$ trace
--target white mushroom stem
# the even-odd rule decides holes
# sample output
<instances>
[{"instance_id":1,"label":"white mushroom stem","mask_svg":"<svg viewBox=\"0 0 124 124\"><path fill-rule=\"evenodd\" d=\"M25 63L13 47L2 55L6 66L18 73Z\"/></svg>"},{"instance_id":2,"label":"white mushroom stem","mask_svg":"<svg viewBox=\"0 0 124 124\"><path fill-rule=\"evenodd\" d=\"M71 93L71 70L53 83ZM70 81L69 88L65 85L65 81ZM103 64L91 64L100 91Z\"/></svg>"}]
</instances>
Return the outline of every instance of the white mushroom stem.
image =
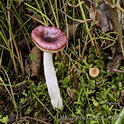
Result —
<instances>
[{"instance_id":1,"label":"white mushroom stem","mask_svg":"<svg viewBox=\"0 0 124 124\"><path fill-rule=\"evenodd\" d=\"M60 92L57 79L53 63L52 54L53 53L44 52L44 70L46 82L48 90L48 92L50 96L51 102L54 109L56 108L62 110L63 108L63 104L62 99L60 95Z\"/></svg>"}]
</instances>

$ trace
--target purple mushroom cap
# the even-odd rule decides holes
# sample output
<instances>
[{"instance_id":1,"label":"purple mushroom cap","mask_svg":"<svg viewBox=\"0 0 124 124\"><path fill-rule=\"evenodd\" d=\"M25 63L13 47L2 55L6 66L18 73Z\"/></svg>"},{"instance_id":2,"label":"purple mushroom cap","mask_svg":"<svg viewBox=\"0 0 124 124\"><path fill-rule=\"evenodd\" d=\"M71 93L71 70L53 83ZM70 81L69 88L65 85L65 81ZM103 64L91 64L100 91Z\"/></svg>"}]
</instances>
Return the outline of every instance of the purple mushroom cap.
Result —
<instances>
[{"instance_id":1,"label":"purple mushroom cap","mask_svg":"<svg viewBox=\"0 0 124 124\"><path fill-rule=\"evenodd\" d=\"M31 36L33 40L33 41L36 45L37 47L43 51L50 52L54 53L61 50L67 43L67 38L64 32L63 32L59 29L55 27L43 26L39 26L37 27L31 32Z\"/></svg>"}]
</instances>

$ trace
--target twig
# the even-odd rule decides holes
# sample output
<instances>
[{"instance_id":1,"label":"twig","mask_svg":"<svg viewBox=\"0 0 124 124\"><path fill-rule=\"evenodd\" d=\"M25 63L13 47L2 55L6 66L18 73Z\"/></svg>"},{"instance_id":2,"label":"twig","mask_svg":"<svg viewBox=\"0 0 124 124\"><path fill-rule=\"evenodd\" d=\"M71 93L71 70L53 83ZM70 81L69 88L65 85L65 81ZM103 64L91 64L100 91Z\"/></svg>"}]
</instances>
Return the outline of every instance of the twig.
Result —
<instances>
[{"instance_id":1,"label":"twig","mask_svg":"<svg viewBox=\"0 0 124 124\"><path fill-rule=\"evenodd\" d=\"M113 69L114 72L117 72L124 73L124 70L121 70Z\"/></svg>"},{"instance_id":2,"label":"twig","mask_svg":"<svg viewBox=\"0 0 124 124\"><path fill-rule=\"evenodd\" d=\"M82 2L75 5L73 5L68 2L68 6L75 8L79 7L81 3L82 5L84 2L83 0Z\"/></svg>"},{"instance_id":3,"label":"twig","mask_svg":"<svg viewBox=\"0 0 124 124\"><path fill-rule=\"evenodd\" d=\"M28 119L34 120L42 123L46 124L48 123L44 121L39 119L27 116L19 118L19 120Z\"/></svg>"},{"instance_id":4,"label":"twig","mask_svg":"<svg viewBox=\"0 0 124 124\"><path fill-rule=\"evenodd\" d=\"M101 103L98 105L119 105L120 107L119 103Z\"/></svg>"},{"instance_id":5,"label":"twig","mask_svg":"<svg viewBox=\"0 0 124 124\"><path fill-rule=\"evenodd\" d=\"M60 11L64 14L70 19L77 22L81 23L85 23L85 21L84 20L72 18L72 17L68 15L64 12L61 10ZM93 21L90 19L85 20L88 22L89 22Z\"/></svg>"}]
</instances>

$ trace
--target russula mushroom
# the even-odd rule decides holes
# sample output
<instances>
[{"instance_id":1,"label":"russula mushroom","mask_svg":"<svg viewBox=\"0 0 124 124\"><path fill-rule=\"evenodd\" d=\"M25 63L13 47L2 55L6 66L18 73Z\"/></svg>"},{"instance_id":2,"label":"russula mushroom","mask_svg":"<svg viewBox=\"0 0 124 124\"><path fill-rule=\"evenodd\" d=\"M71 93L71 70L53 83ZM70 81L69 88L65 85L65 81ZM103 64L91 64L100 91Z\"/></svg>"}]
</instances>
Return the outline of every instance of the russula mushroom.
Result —
<instances>
[{"instance_id":1,"label":"russula mushroom","mask_svg":"<svg viewBox=\"0 0 124 124\"><path fill-rule=\"evenodd\" d=\"M62 110L63 106L62 97L61 99L60 90L58 84L58 83L55 71L53 63L52 54L53 53L55 53L59 51L63 48L64 48L67 43L67 38L65 34L59 29L55 27L42 26L38 26L31 32L31 36L33 40L33 41L38 48L44 52L44 57L43 61L44 65L44 70L46 82L48 90L49 95L51 100L52 105L54 109L56 108Z\"/></svg>"},{"instance_id":2,"label":"russula mushroom","mask_svg":"<svg viewBox=\"0 0 124 124\"><path fill-rule=\"evenodd\" d=\"M89 75L92 77L97 77L99 74L99 69L95 67L91 68L89 70Z\"/></svg>"}]
</instances>

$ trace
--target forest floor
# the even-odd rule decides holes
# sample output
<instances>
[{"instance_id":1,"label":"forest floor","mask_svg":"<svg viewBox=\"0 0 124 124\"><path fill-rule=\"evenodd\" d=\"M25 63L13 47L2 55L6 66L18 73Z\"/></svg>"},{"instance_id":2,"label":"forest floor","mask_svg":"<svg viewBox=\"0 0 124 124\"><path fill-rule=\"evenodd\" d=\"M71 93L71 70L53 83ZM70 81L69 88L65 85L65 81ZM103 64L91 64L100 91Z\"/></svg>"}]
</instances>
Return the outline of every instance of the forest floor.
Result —
<instances>
[{"instance_id":1,"label":"forest floor","mask_svg":"<svg viewBox=\"0 0 124 124\"><path fill-rule=\"evenodd\" d=\"M1 0L0 3L0 123L5 124L114 124L118 117L124 105L124 35L124 4L123 0L117 3L113 0L113 3L106 0L52 0ZM63 101L64 107L62 111L56 109L54 110L51 104L44 76L43 61L43 52L38 49L33 42L31 36L32 30L39 25L46 26L55 26L64 32L67 36L68 42L65 48L59 52L53 54L53 59L60 90ZM92 76L88 71L95 67L99 72L96 76ZM120 122L117 124L121 124L121 120Z\"/></svg>"}]
</instances>

